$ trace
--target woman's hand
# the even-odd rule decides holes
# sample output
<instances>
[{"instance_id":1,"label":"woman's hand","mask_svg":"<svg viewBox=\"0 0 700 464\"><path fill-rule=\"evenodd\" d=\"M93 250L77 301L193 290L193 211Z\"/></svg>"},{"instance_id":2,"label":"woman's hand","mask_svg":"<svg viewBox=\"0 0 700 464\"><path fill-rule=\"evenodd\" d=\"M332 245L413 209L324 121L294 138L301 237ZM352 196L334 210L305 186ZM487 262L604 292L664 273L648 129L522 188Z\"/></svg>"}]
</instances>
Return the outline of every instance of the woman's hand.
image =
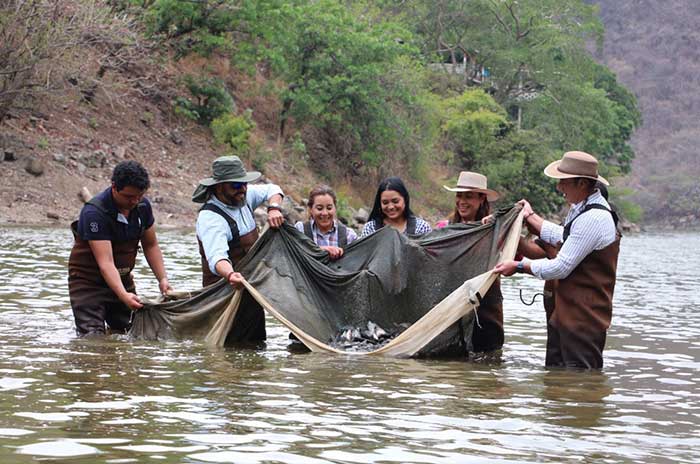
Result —
<instances>
[{"instance_id":1,"label":"woman's hand","mask_svg":"<svg viewBox=\"0 0 700 464\"><path fill-rule=\"evenodd\" d=\"M343 256L344 252L344 249L340 247L334 246L321 246L320 248L326 251L329 255L331 260L336 260Z\"/></svg>"}]
</instances>

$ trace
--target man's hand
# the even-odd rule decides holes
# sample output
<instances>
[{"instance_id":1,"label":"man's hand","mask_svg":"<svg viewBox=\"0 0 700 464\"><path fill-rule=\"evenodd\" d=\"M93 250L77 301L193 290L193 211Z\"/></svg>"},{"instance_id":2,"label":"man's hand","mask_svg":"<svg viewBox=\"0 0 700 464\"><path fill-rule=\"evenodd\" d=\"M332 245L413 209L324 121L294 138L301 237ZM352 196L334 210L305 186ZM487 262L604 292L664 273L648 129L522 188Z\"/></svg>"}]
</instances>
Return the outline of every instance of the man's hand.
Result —
<instances>
[{"instance_id":1,"label":"man's hand","mask_svg":"<svg viewBox=\"0 0 700 464\"><path fill-rule=\"evenodd\" d=\"M277 209L269 209L268 212L268 223L270 227L275 228L279 228L284 222L284 217L281 211Z\"/></svg>"},{"instance_id":2,"label":"man's hand","mask_svg":"<svg viewBox=\"0 0 700 464\"><path fill-rule=\"evenodd\" d=\"M232 271L230 272L229 272L226 278L229 284L233 287L237 289L241 288L242 286L243 281L245 280L242 274L238 272Z\"/></svg>"},{"instance_id":3,"label":"man's hand","mask_svg":"<svg viewBox=\"0 0 700 464\"><path fill-rule=\"evenodd\" d=\"M140 299L137 294L127 292L119 299L133 311L135 311L142 308L143 306Z\"/></svg>"},{"instance_id":4,"label":"man's hand","mask_svg":"<svg viewBox=\"0 0 700 464\"><path fill-rule=\"evenodd\" d=\"M166 276L159 281L159 287L160 293L164 296L173 291L173 289L170 285L168 280Z\"/></svg>"},{"instance_id":5,"label":"man's hand","mask_svg":"<svg viewBox=\"0 0 700 464\"><path fill-rule=\"evenodd\" d=\"M525 199L522 199L516 203L521 206L525 217L529 217L530 215L534 213L534 212L529 202Z\"/></svg>"},{"instance_id":6,"label":"man's hand","mask_svg":"<svg viewBox=\"0 0 700 464\"><path fill-rule=\"evenodd\" d=\"M336 260L343 256L344 252L344 249L340 247L332 246L321 246L320 248L328 252L329 255L331 260Z\"/></svg>"},{"instance_id":7,"label":"man's hand","mask_svg":"<svg viewBox=\"0 0 700 464\"><path fill-rule=\"evenodd\" d=\"M501 274L505 276L510 276L516 273L516 269L518 262L511 260L509 261L505 261L501 263L497 264L493 270L493 272Z\"/></svg>"}]
</instances>

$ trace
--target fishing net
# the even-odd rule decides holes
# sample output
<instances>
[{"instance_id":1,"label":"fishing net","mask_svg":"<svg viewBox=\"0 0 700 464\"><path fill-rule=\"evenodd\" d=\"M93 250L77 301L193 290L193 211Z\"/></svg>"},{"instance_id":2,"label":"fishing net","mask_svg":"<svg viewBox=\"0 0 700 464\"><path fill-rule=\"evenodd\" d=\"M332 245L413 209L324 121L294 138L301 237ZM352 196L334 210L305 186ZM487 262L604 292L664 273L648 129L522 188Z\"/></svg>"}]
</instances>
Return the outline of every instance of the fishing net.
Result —
<instances>
[{"instance_id":1,"label":"fishing net","mask_svg":"<svg viewBox=\"0 0 700 464\"><path fill-rule=\"evenodd\" d=\"M387 226L370 236L349 245L341 259L333 261L309 239L290 225L265 231L236 268L246 277L245 288L235 291L224 280L193 293L186 299L147 305L136 313L130 335L136 339L197 339L219 347L246 331L246 312L259 305L288 328L309 350L355 354L377 354L400 357L439 355L467 345L479 301L497 277L489 271L499 262L514 257L523 217L519 207L496 212L493 223L482 225L477 223L453 225L416 238L408 237ZM358 334L366 343L355 344Z\"/></svg>"}]
</instances>

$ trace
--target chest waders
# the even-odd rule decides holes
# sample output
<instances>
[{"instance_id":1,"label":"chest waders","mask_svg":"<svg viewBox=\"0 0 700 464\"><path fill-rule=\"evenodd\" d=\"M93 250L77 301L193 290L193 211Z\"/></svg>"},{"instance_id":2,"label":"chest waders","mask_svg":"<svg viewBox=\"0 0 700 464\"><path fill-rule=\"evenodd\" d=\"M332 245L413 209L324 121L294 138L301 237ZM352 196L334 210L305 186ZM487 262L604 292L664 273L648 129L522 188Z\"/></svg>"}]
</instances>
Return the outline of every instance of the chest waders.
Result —
<instances>
[{"instance_id":1,"label":"chest waders","mask_svg":"<svg viewBox=\"0 0 700 464\"><path fill-rule=\"evenodd\" d=\"M266 333L264 315L264 309L250 296L248 292L244 292L242 299L231 329L226 339L226 344L245 342L255 342L266 339ZM199 210L211 211L225 219L231 231L232 238L228 243L228 257L235 271L237 265L256 241L259 235L256 227L248 233L241 236L236 221L215 204L207 203ZM202 282L204 287L218 282L222 277L211 272L201 240L197 238L201 260L202 274Z\"/></svg>"},{"instance_id":2,"label":"chest waders","mask_svg":"<svg viewBox=\"0 0 700 464\"><path fill-rule=\"evenodd\" d=\"M106 333L105 322L113 332L126 332L130 326L131 310L119 300L102 276L97 262L87 241L80 238L77 228L79 221L74 221L71 225L74 241L69 260L68 284L70 300L74 315L78 335L101 334ZM136 207L139 218L139 228L138 238L124 241L111 241L113 261L126 291L132 293L136 291L131 272L134 268L140 240L144 232L143 221L141 211L142 203ZM119 223L113 215L99 199L94 198L86 203L94 206L108 217L112 218L114 227L118 227Z\"/></svg>"}]
</instances>

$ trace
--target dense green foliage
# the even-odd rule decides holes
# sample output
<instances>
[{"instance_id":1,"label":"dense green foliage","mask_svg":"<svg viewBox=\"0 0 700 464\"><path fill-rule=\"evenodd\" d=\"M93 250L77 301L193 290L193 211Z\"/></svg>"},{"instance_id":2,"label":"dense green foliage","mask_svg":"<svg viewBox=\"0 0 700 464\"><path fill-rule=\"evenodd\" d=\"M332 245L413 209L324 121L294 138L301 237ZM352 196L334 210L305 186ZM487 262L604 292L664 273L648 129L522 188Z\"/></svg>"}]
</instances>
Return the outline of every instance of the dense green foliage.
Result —
<instances>
[{"instance_id":1,"label":"dense green foliage","mask_svg":"<svg viewBox=\"0 0 700 464\"><path fill-rule=\"evenodd\" d=\"M213 120L234 110L235 106L232 98L221 80L213 78L198 79L192 76L185 76L184 81L186 86L193 98L179 97L175 100L176 112L205 125L210 124Z\"/></svg>"},{"instance_id":2,"label":"dense green foliage","mask_svg":"<svg viewBox=\"0 0 700 464\"><path fill-rule=\"evenodd\" d=\"M450 143L454 145L454 149L460 158L458 162L466 169L472 170L488 161L485 157L487 147L493 144L509 125L505 110L490 96L480 89L466 91L458 97L445 99L442 113L445 120L442 128Z\"/></svg>"},{"instance_id":3,"label":"dense green foliage","mask_svg":"<svg viewBox=\"0 0 700 464\"><path fill-rule=\"evenodd\" d=\"M249 140L251 135L251 131L255 128L255 124L252 120L250 110L239 116L229 113L220 116L212 121L211 127L215 140L219 143L227 146L230 154L244 157L248 155L250 147Z\"/></svg>"},{"instance_id":4,"label":"dense green foliage","mask_svg":"<svg viewBox=\"0 0 700 464\"><path fill-rule=\"evenodd\" d=\"M444 163L455 169L482 171L511 200L526 196L543 211L553 211L560 201L553 184L543 177L542 168L570 148L588 151L602 160L602 173L611 176L628 173L634 154L627 141L641 121L634 96L617 82L614 74L594 61L587 49L601 43L604 32L595 7L581 0L383 0L379 1L303 0L155 0L127 2L142 15L153 34L173 46L179 56L195 53L226 58L241 70L256 74L263 70L279 103L278 138L286 141L293 133L314 134L314 144L301 141L311 161L330 156L340 172L378 177L390 174L409 175L422 181L429 177L427 163ZM226 85L211 78L202 68L202 76L185 81L192 98L177 100L179 111L206 124L220 118L211 128L235 150L245 146L250 130L233 111ZM450 77L430 63L448 61L457 72Z\"/></svg>"},{"instance_id":5,"label":"dense green foliage","mask_svg":"<svg viewBox=\"0 0 700 464\"><path fill-rule=\"evenodd\" d=\"M401 117L402 110L415 104L415 97L401 81L389 78L401 62L400 58L413 55L415 50L405 44L399 43L394 39L409 34L396 24L385 22L373 24L358 18L342 4L336 1L325 0L281 8L276 12L285 18L269 36L269 58L274 59L273 68L288 85L280 95L284 105L281 122L285 123L288 118L312 124L332 134L335 142L350 145L349 154L375 166L385 161L383 154L395 148L400 132L397 126L410 123Z\"/></svg>"}]
</instances>

